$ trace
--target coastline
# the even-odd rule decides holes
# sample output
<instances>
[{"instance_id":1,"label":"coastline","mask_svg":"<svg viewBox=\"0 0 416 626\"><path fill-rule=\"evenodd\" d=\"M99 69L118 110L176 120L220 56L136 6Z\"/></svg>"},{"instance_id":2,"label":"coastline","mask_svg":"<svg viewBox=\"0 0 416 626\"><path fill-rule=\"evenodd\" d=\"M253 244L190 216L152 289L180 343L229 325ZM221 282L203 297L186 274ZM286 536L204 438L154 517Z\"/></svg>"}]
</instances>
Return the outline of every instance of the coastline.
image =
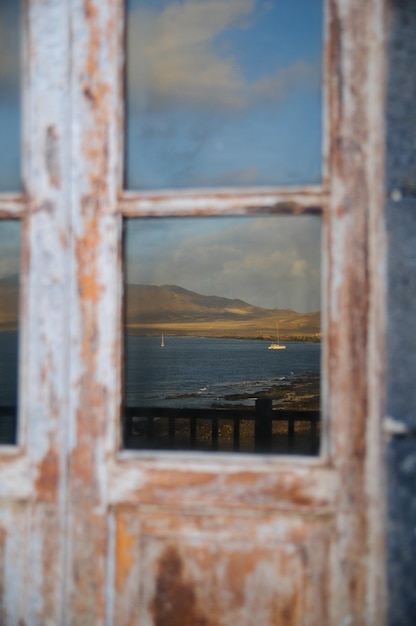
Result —
<instances>
[{"instance_id":1,"label":"coastline","mask_svg":"<svg viewBox=\"0 0 416 626\"><path fill-rule=\"evenodd\" d=\"M274 384L256 393L256 398L272 398L274 409L284 409L296 411L307 410L320 411L320 374L310 373L297 375L293 380ZM229 418L221 418L220 413L222 408L232 408L241 411L239 433L239 452L255 453L255 425L253 419L245 420L244 413L254 408L245 404L238 404L238 400L247 401L247 393L228 395L229 402L214 403L210 408L219 409L217 452L233 452L233 423ZM294 439L290 442L288 438L288 421L274 420L272 426L271 447L270 452L277 454L293 454L316 455L319 451L320 424L317 425L317 432L313 433L310 422L295 419L294 428ZM186 450L193 449L190 440L190 426L187 419L177 421L174 442L169 439L169 423L167 418L163 417L154 422L154 439L150 442L147 438L147 432L143 421L135 421L134 431L129 443L129 448ZM196 450L212 451L212 434L210 421L202 421L197 427ZM255 398L251 397L254 406Z\"/></svg>"},{"instance_id":2,"label":"coastline","mask_svg":"<svg viewBox=\"0 0 416 626\"><path fill-rule=\"evenodd\" d=\"M263 333L259 334L257 330L249 330L245 332L241 330L229 329L200 328L196 329L182 328L170 328L169 325L161 325L156 328L129 326L125 326L125 335L136 337L160 337L163 331L165 337L188 338L230 339L239 340L250 340L270 342L275 341L275 335L268 333ZM296 333L283 333L279 336L282 342L321 343L321 334L316 332L294 334Z\"/></svg>"},{"instance_id":3,"label":"coastline","mask_svg":"<svg viewBox=\"0 0 416 626\"><path fill-rule=\"evenodd\" d=\"M263 389L256 394L256 398L267 398L272 400L273 404L273 408L285 410L320 410L320 374L314 373L303 373L297 375L291 380L285 380ZM225 408L230 407L230 402L233 402L233 407L242 409L243 410L249 408L246 404L238 404L238 401L246 401L254 396L250 394L244 393L238 394L224 396L225 403L216 403L212 408Z\"/></svg>"},{"instance_id":4,"label":"coastline","mask_svg":"<svg viewBox=\"0 0 416 626\"><path fill-rule=\"evenodd\" d=\"M218 409L222 409L233 408L241 410L252 410L256 399L265 398L271 399L273 404L273 409L292 410L296 411L307 410L319 411L320 407L320 373L301 373L294 375L292 379L285 379L277 382L256 392L256 394L245 392L224 395L222 401L216 401L211 404L211 408ZM171 397L167 396L166 400L190 399L201 398L200 393L182 393Z\"/></svg>"}]
</instances>

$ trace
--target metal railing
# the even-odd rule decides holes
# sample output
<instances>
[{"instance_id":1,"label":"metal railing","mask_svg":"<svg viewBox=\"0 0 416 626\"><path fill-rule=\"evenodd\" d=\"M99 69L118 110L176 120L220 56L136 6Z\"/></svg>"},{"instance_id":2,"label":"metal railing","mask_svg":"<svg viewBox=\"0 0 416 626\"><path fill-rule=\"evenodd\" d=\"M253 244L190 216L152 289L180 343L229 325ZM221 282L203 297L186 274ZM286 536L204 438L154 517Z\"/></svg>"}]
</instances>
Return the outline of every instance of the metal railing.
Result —
<instances>
[{"instance_id":1,"label":"metal railing","mask_svg":"<svg viewBox=\"0 0 416 626\"><path fill-rule=\"evenodd\" d=\"M0 406L0 445L14 445L16 442L17 420L17 406Z\"/></svg>"},{"instance_id":2,"label":"metal railing","mask_svg":"<svg viewBox=\"0 0 416 626\"><path fill-rule=\"evenodd\" d=\"M135 449L186 449L191 450L206 449L206 445L202 447L198 435L198 426L203 422L210 425L210 449L216 451L221 450L220 423L232 424L232 435L228 437L229 448L236 452L244 451L241 423L248 421L254 423L252 448L254 452L267 453L274 452L274 441L279 440L281 452L297 452L297 441L302 438L302 448L309 454L317 454L319 449L319 436L320 412L309 410L288 410L274 409L270 399L258 398L254 408L196 408L142 407L124 407L124 443L126 448ZM287 428L286 433L281 433L277 436L273 432L274 422L286 422ZM309 423L308 434L298 435L295 423ZM162 436L158 424L162 419L165 425ZM187 422L188 428L178 428L179 420L181 424ZM177 440L180 436L183 448L178 447Z\"/></svg>"}]
</instances>

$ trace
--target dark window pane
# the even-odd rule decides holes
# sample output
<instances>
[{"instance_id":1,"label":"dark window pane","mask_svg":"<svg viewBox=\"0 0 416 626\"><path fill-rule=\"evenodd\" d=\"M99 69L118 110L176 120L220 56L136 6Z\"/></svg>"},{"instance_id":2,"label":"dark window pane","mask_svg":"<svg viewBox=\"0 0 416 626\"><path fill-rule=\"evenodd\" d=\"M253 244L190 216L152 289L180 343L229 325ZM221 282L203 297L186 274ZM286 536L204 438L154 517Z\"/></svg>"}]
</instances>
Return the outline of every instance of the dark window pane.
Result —
<instances>
[{"instance_id":1,"label":"dark window pane","mask_svg":"<svg viewBox=\"0 0 416 626\"><path fill-rule=\"evenodd\" d=\"M16 221L0 221L0 444L14 444L16 440L18 388L18 313L19 291L20 255L20 223Z\"/></svg>"},{"instance_id":2,"label":"dark window pane","mask_svg":"<svg viewBox=\"0 0 416 626\"><path fill-rule=\"evenodd\" d=\"M20 117L20 59L19 12L20 2L16 0L3 0L0 4L0 135L1 139L0 146L0 192L7 192L19 191L21 187L20 176L20 132L21 128Z\"/></svg>"},{"instance_id":3,"label":"dark window pane","mask_svg":"<svg viewBox=\"0 0 416 626\"><path fill-rule=\"evenodd\" d=\"M129 189L150 189L308 184L319 183L321 179L322 35L322 1L271 2L267 0L128 0L127 5L127 47L126 184Z\"/></svg>"},{"instance_id":4,"label":"dark window pane","mask_svg":"<svg viewBox=\"0 0 416 626\"><path fill-rule=\"evenodd\" d=\"M125 221L125 331L124 398L125 446L131 448L263 452L316 454L319 446L320 384L320 218L308 215L252 218L175 218L129 219Z\"/></svg>"}]
</instances>

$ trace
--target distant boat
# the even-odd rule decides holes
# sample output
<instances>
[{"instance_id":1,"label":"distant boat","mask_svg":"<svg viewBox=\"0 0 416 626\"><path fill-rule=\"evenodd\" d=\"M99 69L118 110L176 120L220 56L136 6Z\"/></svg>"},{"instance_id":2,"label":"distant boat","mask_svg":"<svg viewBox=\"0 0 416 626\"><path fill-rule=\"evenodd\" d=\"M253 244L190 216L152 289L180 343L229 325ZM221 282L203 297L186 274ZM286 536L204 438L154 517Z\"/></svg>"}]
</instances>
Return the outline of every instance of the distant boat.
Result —
<instances>
[{"instance_id":1,"label":"distant boat","mask_svg":"<svg viewBox=\"0 0 416 626\"><path fill-rule=\"evenodd\" d=\"M286 345L280 344L279 336L278 331L278 326L276 322L276 341L272 342L268 347L269 350L282 350L286 349Z\"/></svg>"},{"instance_id":2,"label":"distant boat","mask_svg":"<svg viewBox=\"0 0 416 626\"><path fill-rule=\"evenodd\" d=\"M164 340L164 336L162 332L161 345L161 347L164 348L165 346Z\"/></svg>"}]
</instances>

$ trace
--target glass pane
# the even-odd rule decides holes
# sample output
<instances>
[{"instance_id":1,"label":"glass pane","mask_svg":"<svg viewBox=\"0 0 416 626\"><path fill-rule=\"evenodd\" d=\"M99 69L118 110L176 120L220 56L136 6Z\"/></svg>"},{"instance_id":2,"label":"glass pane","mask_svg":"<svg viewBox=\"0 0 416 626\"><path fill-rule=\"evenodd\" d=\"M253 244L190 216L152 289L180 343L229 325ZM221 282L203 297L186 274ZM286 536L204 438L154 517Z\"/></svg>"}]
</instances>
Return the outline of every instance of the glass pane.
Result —
<instances>
[{"instance_id":1,"label":"glass pane","mask_svg":"<svg viewBox=\"0 0 416 626\"><path fill-rule=\"evenodd\" d=\"M1 139L0 146L0 192L9 191L19 191L21 187L20 176L20 73L19 50L20 46L19 25L20 2L16 0L2 0L0 4L0 135Z\"/></svg>"},{"instance_id":2,"label":"glass pane","mask_svg":"<svg viewBox=\"0 0 416 626\"><path fill-rule=\"evenodd\" d=\"M264 0L127 0L127 39L126 182L128 189L148 189L287 185L320 183L321 178L322 38L323 9L321 0L305 0L274 2Z\"/></svg>"},{"instance_id":3,"label":"glass pane","mask_svg":"<svg viewBox=\"0 0 416 626\"><path fill-rule=\"evenodd\" d=\"M18 316L19 290L20 260L20 223L16 221L0 221L0 444L16 444L18 384Z\"/></svg>"},{"instance_id":4,"label":"glass pane","mask_svg":"<svg viewBox=\"0 0 416 626\"><path fill-rule=\"evenodd\" d=\"M124 439L126 448L139 448L317 454L319 447L320 389L320 218L309 216L269 216L246 218L173 218L127 219L125 223L125 286Z\"/></svg>"}]
</instances>

